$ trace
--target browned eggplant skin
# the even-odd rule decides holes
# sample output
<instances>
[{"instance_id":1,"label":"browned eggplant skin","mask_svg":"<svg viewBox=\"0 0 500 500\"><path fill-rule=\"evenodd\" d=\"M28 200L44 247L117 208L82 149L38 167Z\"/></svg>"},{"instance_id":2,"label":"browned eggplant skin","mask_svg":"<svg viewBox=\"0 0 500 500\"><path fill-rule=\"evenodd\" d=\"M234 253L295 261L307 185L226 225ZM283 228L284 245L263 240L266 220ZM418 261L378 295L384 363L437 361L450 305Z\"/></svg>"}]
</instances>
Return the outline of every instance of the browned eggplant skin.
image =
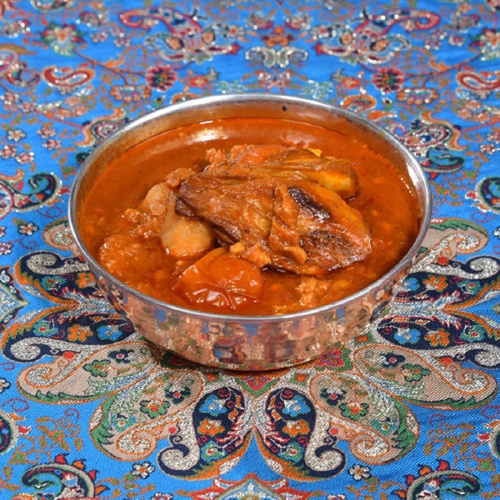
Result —
<instances>
[{"instance_id":1,"label":"browned eggplant skin","mask_svg":"<svg viewBox=\"0 0 500 500\"><path fill-rule=\"evenodd\" d=\"M321 156L320 152L307 149L250 145L234 146L229 152L209 151L210 165L202 172L187 176L180 184L177 195L179 202L176 206L178 213L202 219L213 227L220 243L224 245L242 244L238 253L252 261L257 249L260 264L304 275L318 275L365 258L371 251L370 231L361 214L342 198L352 198L357 194L358 182L354 168L345 160Z\"/></svg>"}]
</instances>

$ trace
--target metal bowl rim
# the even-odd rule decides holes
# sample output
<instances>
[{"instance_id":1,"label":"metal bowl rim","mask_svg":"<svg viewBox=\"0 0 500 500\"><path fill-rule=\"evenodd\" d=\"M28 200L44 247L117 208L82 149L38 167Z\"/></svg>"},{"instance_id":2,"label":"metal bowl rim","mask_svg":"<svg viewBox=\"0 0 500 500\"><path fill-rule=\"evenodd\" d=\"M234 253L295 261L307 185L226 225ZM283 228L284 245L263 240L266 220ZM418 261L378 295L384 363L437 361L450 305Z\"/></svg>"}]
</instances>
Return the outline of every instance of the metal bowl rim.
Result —
<instances>
[{"instance_id":1,"label":"metal bowl rim","mask_svg":"<svg viewBox=\"0 0 500 500\"><path fill-rule=\"evenodd\" d=\"M411 264L421 245L430 224L432 208L432 197L429 183L424 171L417 159L394 135L372 121L353 112L322 101L297 96L259 93L233 93L207 96L172 104L162 108L148 112L125 124L107 137L91 151L80 168L71 187L68 206L68 219L69 227L76 244L91 269L97 269L100 274L117 288L123 289L129 294L146 303L159 308L186 315L201 320L216 322L254 324L265 322L278 323L297 320L310 316L327 313L347 306L378 290L383 289L384 283L390 283ZM82 241L76 220L76 209L79 187L92 163L93 158L99 155L101 150L124 135L130 130L155 120L156 118L181 113L190 108L202 107L225 102L249 102L254 101L287 104L296 104L308 107L319 108L355 123L359 123L379 136L391 147L401 153L407 163L418 177L423 187L423 210L420 230L412 246L396 265L378 279L362 289L342 299L321 306L287 314L254 316L209 313L168 303L142 293L126 284L105 270L88 251Z\"/></svg>"}]
</instances>

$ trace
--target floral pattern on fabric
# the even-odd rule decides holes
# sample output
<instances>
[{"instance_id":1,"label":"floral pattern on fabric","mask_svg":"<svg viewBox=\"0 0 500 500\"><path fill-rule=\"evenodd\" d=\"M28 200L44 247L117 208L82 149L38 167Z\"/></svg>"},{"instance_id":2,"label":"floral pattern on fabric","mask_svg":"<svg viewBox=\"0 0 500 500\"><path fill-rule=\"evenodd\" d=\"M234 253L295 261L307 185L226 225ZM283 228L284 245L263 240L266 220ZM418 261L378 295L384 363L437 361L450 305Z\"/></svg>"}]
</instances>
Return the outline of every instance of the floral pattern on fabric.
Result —
<instances>
[{"instance_id":1,"label":"floral pattern on fabric","mask_svg":"<svg viewBox=\"0 0 500 500\"><path fill-rule=\"evenodd\" d=\"M0 497L11 500L140 498L147 500L244 498L351 500L362 498L440 499L445 498L494 498L499 490L500 426L497 379L500 366L500 242L499 111L500 7L497 0L447 1L358 2L306 0L163 2L148 1L0 0L0 339ZM72 242L66 217L68 196L75 175L92 149L120 127L147 112L200 96L248 91L298 95L331 103L366 117L393 133L417 157L430 181L434 204L432 226L413 266L388 305L374 315L374 321L356 340L335 347L318 359L290 369L259 373L233 373L197 366L148 344L106 301Z\"/></svg>"}]
</instances>

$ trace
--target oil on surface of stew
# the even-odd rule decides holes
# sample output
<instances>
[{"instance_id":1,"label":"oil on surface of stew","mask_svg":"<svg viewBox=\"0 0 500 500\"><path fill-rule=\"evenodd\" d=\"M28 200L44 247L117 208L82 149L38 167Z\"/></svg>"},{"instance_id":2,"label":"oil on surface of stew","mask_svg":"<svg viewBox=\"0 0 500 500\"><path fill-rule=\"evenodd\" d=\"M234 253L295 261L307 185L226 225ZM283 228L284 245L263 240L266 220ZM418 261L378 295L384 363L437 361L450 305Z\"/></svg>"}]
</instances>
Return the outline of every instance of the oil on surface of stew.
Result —
<instances>
[{"instance_id":1,"label":"oil on surface of stew","mask_svg":"<svg viewBox=\"0 0 500 500\"><path fill-rule=\"evenodd\" d=\"M167 132L135 146L110 164L98 178L85 199L79 217L84 244L105 269L128 285L149 296L187 308L217 313L260 316L290 313L327 304L359 291L389 271L407 252L416 238L420 225L419 211L415 196L402 174L392 163L358 139L313 125L276 119L236 118L191 125Z\"/></svg>"}]
</instances>

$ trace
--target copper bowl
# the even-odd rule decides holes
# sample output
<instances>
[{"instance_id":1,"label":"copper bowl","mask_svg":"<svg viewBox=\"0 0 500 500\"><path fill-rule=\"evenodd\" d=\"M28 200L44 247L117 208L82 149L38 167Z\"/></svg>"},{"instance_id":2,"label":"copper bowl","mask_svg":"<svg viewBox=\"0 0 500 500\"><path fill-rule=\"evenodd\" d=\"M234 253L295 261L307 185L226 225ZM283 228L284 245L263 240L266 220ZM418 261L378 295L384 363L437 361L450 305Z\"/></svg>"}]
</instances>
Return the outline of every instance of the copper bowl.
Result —
<instances>
[{"instance_id":1,"label":"copper bowl","mask_svg":"<svg viewBox=\"0 0 500 500\"><path fill-rule=\"evenodd\" d=\"M390 299L394 285L405 276L413 262L430 222L431 196L426 176L416 158L394 137L372 122L352 113L321 102L295 97L264 94L236 94L206 97L172 105L145 115L129 123L102 142L88 157L79 172L71 191L69 207L69 222L73 237L100 287L115 308L123 314L146 339L189 360L202 364L226 369L249 370L267 370L291 366L311 360L323 354L337 342L345 342L359 335ZM79 215L83 200L94 181L110 162L131 147L166 131L191 124L212 120L218 118L248 117L281 118L303 122L361 137L363 142L393 162L413 186L419 203L420 230L410 250L390 271L369 286L346 298L327 305L296 313L274 316L238 316L206 313L169 304L147 296L129 287L107 272L90 253L83 243L79 230Z\"/></svg>"}]
</instances>

